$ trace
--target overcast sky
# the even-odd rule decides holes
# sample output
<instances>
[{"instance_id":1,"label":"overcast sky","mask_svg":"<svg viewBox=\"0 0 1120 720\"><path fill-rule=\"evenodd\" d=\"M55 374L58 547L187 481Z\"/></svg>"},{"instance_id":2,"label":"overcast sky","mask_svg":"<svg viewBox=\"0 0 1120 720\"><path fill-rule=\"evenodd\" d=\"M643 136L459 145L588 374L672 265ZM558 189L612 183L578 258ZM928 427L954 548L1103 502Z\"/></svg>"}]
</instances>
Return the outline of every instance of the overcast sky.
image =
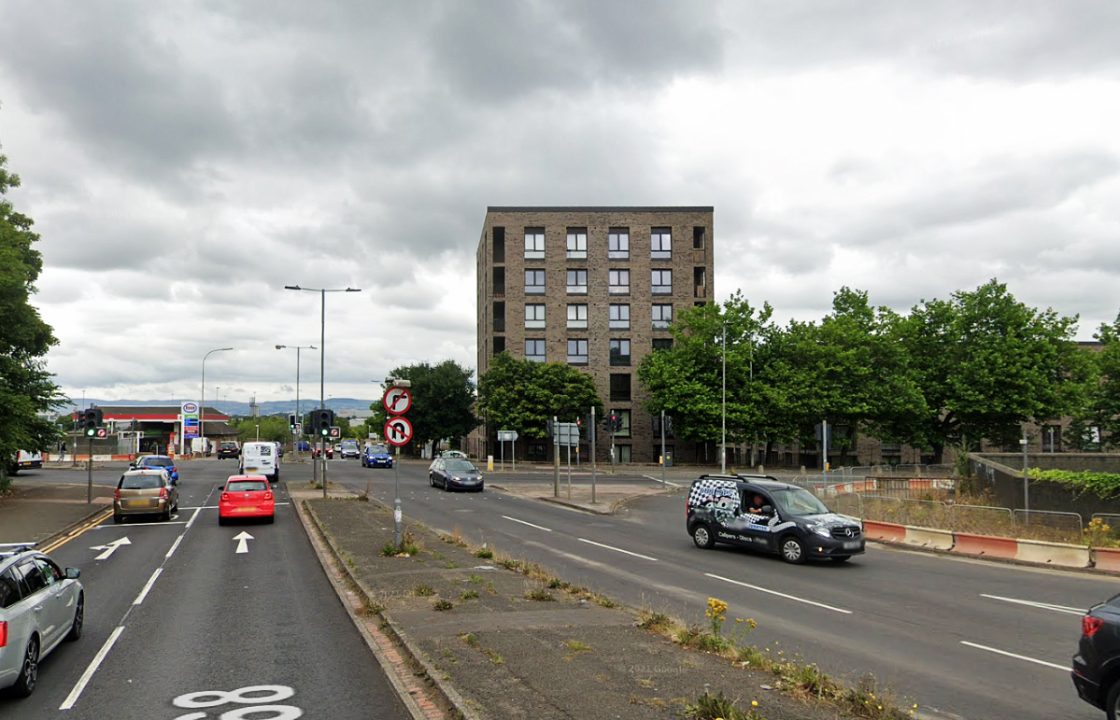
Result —
<instances>
[{"instance_id":1,"label":"overcast sky","mask_svg":"<svg viewBox=\"0 0 1120 720\"><path fill-rule=\"evenodd\" d=\"M1080 317L1080 339L1120 311L1120 2L900 2L468 1L272 0L165 2L0 1L0 150L25 184L9 198L36 221L45 267L34 301L61 341L48 363L66 393L111 399L198 398L203 355L211 348L234 346L206 362L208 399L287 399L294 395L295 353L273 345L319 344L319 295L283 291L283 286L360 287L361 294L327 296L327 396L377 397L379 380L394 366L448 358L475 367L474 255L487 205L712 205L715 209L715 283L718 300L740 288L753 303L772 302L778 320L821 318L840 285L868 290L873 303L900 309L999 277L1022 302ZM301 396L318 397L318 354L303 351Z\"/></svg>"}]
</instances>

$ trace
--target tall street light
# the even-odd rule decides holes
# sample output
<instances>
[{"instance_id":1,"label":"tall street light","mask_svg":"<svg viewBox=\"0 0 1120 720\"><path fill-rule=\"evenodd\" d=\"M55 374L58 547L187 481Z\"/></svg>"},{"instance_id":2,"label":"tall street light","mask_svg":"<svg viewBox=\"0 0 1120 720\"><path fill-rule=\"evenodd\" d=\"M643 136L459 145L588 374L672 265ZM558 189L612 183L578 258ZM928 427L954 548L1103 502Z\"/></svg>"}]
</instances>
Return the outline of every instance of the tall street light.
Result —
<instances>
[{"instance_id":1,"label":"tall street light","mask_svg":"<svg viewBox=\"0 0 1120 720\"><path fill-rule=\"evenodd\" d=\"M231 347L226 347L222 348L216 348L208 351L204 356L202 362L202 372L201 399L199 407L199 435L205 443L204 417L205 407L205 366L207 358L215 352L230 351L235 349ZM205 444L202 451L205 455ZM185 436L182 442L186 442Z\"/></svg>"},{"instance_id":2,"label":"tall street light","mask_svg":"<svg viewBox=\"0 0 1120 720\"><path fill-rule=\"evenodd\" d=\"M726 474L726 323L723 323L721 331L722 359L722 389L721 432L721 474Z\"/></svg>"},{"instance_id":3,"label":"tall street light","mask_svg":"<svg viewBox=\"0 0 1120 720\"><path fill-rule=\"evenodd\" d=\"M274 348L278 350L285 349L296 349L297 353L297 371L296 394L296 414L297 422L302 423L302 416L300 412L300 351L303 349L319 349L314 345L298 346L289 346L281 344L277 344ZM299 458L298 452L298 446L293 438L293 444L295 448L297 459Z\"/></svg>"},{"instance_id":4,"label":"tall street light","mask_svg":"<svg viewBox=\"0 0 1120 720\"><path fill-rule=\"evenodd\" d=\"M317 292L321 294L321 329L320 356L320 409L325 409L325 295L329 292L360 292L362 289L349 287L332 289L324 288L305 288L298 285L285 285L286 290ZM323 464L322 482L323 486L323 497L327 498L326 460L324 439L320 434L320 458Z\"/></svg>"}]
</instances>

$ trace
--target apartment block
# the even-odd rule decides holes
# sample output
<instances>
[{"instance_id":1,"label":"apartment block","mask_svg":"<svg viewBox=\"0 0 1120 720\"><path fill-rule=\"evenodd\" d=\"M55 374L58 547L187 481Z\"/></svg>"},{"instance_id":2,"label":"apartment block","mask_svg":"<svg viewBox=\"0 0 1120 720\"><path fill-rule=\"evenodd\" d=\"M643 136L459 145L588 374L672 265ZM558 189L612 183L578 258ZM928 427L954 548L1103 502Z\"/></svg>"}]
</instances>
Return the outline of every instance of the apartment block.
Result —
<instances>
[{"instance_id":1,"label":"apartment block","mask_svg":"<svg viewBox=\"0 0 1120 720\"><path fill-rule=\"evenodd\" d=\"M489 207L477 250L477 320L478 374L486 373L493 355L502 352L536 361L567 363L593 376L605 409L621 414L625 428L613 438L617 463L656 463L660 453L659 420L644 410L648 400L637 378L637 366L648 353L673 343L668 329L676 314L688 307L713 301L713 207ZM682 461L698 460L696 448L668 436L666 451ZM517 456L543 460L551 457L547 442L523 447ZM596 454L601 463L609 462L610 437L600 431ZM476 450L496 455L495 428L485 428L488 446ZM580 448L583 461L589 448Z\"/></svg>"}]
</instances>

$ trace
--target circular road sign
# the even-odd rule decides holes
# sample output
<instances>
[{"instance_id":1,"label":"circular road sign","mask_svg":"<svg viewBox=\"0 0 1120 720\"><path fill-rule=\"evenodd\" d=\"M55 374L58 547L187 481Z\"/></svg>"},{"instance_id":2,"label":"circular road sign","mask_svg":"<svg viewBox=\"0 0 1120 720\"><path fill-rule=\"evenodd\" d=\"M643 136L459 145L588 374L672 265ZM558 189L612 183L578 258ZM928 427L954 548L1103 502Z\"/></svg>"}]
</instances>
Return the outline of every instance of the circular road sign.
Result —
<instances>
[{"instance_id":1,"label":"circular road sign","mask_svg":"<svg viewBox=\"0 0 1120 720\"><path fill-rule=\"evenodd\" d=\"M388 443L395 446L404 446L412 439L413 433L413 428L409 420L402 416L396 416L388 419L385 424L383 430L383 435Z\"/></svg>"},{"instance_id":2,"label":"circular road sign","mask_svg":"<svg viewBox=\"0 0 1120 720\"><path fill-rule=\"evenodd\" d=\"M408 389L400 387L392 387L385 391L383 395L383 405L386 411L392 415L400 415L407 412L411 406L412 398Z\"/></svg>"},{"instance_id":3,"label":"circular road sign","mask_svg":"<svg viewBox=\"0 0 1120 720\"><path fill-rule=\"evenodd\" d=\"M103 439L107 437L107 429L103 427L97 428L96 433L96 437Z\"/></svg>"}]
</instances>

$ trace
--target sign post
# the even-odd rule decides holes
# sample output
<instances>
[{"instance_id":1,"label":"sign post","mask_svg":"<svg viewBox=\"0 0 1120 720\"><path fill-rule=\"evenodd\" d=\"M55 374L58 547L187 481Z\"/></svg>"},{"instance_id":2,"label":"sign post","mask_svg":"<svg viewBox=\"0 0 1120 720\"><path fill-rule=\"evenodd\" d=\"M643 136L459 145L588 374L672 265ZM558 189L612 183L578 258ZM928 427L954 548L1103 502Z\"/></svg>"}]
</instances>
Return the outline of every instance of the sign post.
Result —
<instances>
[{"instance_id":1,"label":"sign post","mask_svg":"<svg viewBox=\"0 0 1120 720\"><path fill-rule=\"evenodd\" d=\"M596 453L596 413L595 406L591 406L589 433L590 455L590 459L592 467L592 493L591 500L593 506L596 501L596 486L597 476Z\"/></svg>"},{"instance_id":2,"label":"sign post","mask_svg":"<svg viewBox=\"0 0 1120 720\"><path fill-rule=\"evenodd\" d=\"M511 430L499 430L497 433L497 438L500 444L501 464L502 469L504 470L504 446L505 442L515 443L518 438L518 432ZM515 471L515 444L511 448L511 457Z\"/></svg>"},{"instance_id":3,"label":"sign post","mask_svg":"<svg viewBox=\"0 0 1120 720\"><path fill-rule=\"evenodd\" d=\"M413 425L403 414L411 407L412 399L409 391L410 381L401 379L388 380L392 385L383 395L383 406L389 415L383 429L383 435L386 441L397 449L394 464L394 538L395 546L399 552L403 541L402 531L403 513L401 507L399 483L400 448L412 440L413 434Z\"/></svg>"}]
</instances>

